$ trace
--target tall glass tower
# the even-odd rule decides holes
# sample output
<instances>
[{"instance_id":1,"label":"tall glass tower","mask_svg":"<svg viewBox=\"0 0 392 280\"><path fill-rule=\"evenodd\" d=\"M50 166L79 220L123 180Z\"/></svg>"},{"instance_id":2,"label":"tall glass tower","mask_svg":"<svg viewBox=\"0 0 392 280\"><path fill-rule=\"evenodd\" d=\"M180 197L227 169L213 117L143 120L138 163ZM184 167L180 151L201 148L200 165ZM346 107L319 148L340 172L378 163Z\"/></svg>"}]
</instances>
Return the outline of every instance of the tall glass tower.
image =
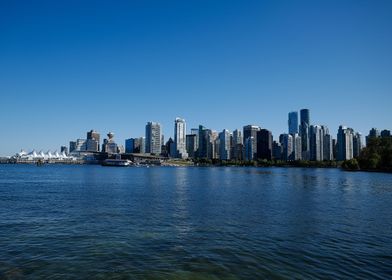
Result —
<instances>
[{"instance_id":1,"label":"tall glass tower","mask_svg":"<svg viewBox=\"0 0 392 280\"><path fill-rule=\"evenodd\" d=\"M289 134L295 135L294 134L298 133L298 112L294 111L288 114L288 124Z\"/></svg>"}]
</instances>

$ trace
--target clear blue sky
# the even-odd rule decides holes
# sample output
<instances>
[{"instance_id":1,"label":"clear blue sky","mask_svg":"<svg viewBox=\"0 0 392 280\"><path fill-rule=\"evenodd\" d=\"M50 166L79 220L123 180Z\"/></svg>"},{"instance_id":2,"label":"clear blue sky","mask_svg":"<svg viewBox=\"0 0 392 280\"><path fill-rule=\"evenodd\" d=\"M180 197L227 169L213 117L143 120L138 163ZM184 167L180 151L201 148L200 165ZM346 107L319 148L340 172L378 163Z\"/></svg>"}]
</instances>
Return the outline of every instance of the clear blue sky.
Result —
<instances>
[{"instance_id":1,"label":"clear blue sky","mask_svg":"<svg viewBox=\"0 0 392 280\"><path fill-rule=\"evenodd\" d=\"M54 150L74 139L86 137L86 132L93 128L104 134L113 131L118 142L122 144L125 138L143 136L146 121L159 121L162 125L166 139L173 134L174 119L178 116L186 119L188 129L201 124L216 130L241 128L247 124L256 124L273 131L274 137L287 130L287 115L289 111L310 108L312 124L326 124L335 135L339 124L345 124L366 135L371 127L392 129L392 1L331 1L80 1L73 1L0 1L0 8L0 155L12 155L21 149Z\"/></svg>"}]
</instances>

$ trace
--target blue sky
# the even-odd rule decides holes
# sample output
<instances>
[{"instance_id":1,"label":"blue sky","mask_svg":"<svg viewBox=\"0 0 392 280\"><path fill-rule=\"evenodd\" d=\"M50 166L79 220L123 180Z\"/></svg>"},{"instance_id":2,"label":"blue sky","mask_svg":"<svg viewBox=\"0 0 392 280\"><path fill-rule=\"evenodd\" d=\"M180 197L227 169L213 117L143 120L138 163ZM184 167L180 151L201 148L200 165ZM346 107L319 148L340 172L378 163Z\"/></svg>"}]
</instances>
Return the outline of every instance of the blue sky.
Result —
<instances>
[{"instance_id":1,"label":"blue sky","mask_svg":"<svg viewBox=\"0 0 392 280\"><path fill-rule=\"evenodd\" d=\"M21 149L54 150L74 139L86 137L86 132L93 128L104 134L112 130L118 142L122 144L125 138L143 136L147 120L161 122L166 139L173 134L174 119L178 116L187 119L188 130L201 124L216 130L241 128L248 123L272 130L275 138L287 130L287 115L289 111L310 108L312 124L326 124L334 135L339 124L345 124L365 134L373 127L392 129L392 1L199 1L0 1L0 8L0 155L12 155Z\"/></svg>"}]
</instances>

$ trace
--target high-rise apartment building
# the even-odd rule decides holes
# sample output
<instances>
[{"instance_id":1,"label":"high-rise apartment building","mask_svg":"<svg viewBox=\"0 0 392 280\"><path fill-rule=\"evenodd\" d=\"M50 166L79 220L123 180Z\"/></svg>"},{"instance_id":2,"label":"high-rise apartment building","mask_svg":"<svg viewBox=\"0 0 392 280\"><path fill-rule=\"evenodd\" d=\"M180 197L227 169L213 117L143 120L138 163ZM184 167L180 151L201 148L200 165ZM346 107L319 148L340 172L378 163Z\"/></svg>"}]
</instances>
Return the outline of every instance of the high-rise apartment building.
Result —
<instances>
[{"instance_id":1,"label":"high-rise apartment building","mask_svg":"<svg viewBox=\"0 0 392 280\"><path fill-rule=\"evenodd\" d=\"M185 120L180 118L176 118L175 120L174 129L174 145L175 157L184 159L188 158L188 154L186 150L186 125Z\"/></svg>"},{"instance_id":2,"label":"high-rise apartment building","mask_svg":"<svg viewBox=\"0 0 392 280\"><path fill-rule=\"evenodd\" d=\"M345 127L346 126L339 126L339 128L337 136L337 160L341 161L348 160L353 158L353 137L354 133L353 129Z\"/></svg>"},{"instance_id":3,"label":"high-rise apartment building","mask_svg":"<svg viewBox=\"0 0 392 280\"><path fill-rule=\"evenodd\" d=\"M161 132L161 126L159 123L155 122L148 122L146 126L146 132L145 141L146 153L149 153L157 155L161 154L161 141L162 137Z\"/></svg>"}]
</instances>

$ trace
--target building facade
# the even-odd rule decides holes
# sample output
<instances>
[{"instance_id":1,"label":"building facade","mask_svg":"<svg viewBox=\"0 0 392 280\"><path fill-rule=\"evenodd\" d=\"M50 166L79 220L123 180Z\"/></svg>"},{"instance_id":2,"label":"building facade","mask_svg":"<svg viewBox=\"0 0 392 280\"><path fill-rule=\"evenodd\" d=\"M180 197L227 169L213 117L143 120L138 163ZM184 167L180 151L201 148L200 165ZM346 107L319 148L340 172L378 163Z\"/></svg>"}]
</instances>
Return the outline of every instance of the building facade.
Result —
<instances>
[{"instance_id":1,"label":"building facade","mask_svg":"<svg viewBox=\"0 0 392 280\"><path fill-rule=\"evenodd\" d=\"M148 153L157 155L161 154L161 148L162 142L161 144L162 137L161 130L161 126L159 123L155 122L148 122L146 126L145 143L145 152Z\"/></svg>"},{"instance_id":2,"label":"building facade","mask_svg":"<svg viewBox=\"0 0 392 280\"><path fill-rule=\"evenodd\" d=\"M176 118L175 120L174 129L174 145L175 157L184 159L188 158L188 154L186 150L186 124L185 120L180 118Z\"/></svg>"}]
</instances>

